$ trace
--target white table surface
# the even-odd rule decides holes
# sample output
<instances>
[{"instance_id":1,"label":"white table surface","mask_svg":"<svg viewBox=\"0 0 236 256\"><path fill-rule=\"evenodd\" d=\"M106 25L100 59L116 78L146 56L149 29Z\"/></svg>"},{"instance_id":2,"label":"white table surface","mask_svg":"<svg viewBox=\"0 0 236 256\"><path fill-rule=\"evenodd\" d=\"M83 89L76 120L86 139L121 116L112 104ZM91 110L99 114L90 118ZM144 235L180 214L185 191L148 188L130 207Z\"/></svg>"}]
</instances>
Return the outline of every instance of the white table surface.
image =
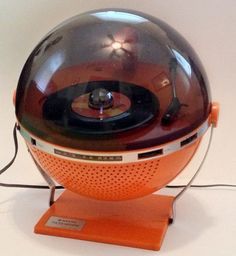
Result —
<instances>
[{"instance_id":1,"label":"white table surface","mask_svg":"<svg viewBox=\"0 0 236 256\"><path fill-rule=\"evenodd\" d=\"M72 0L65 1L55 0L48 1L10 0L0 0L0 7L0 150L0 169L11 159L13 153L12 128L15 120L12 99L12 92L16 85L22 67L27 57L43 35L56 25L65 19L74 15L88 10L107 7L119 7L139 10L159 17L174 27L186 37L198 53L206 69L211 86L213 99L219 101L221 105L221 112L219 127L215 130L213 145L203 169L196 182L200 184L213 183L236 183L235 129L236 125L236 110L235 106L236 90L236 1L232 0L221 1L217 0L198 1L188 0L166 1L148 0L124 1L102 0L98 1ZM175 224L170 226L160 252L154 252L145 250L60 238L37 235L33 234L33 226L47 208L48 191L23 189L0 188L0 249L1 255L13 256L18 255L28 255L41 256L52 255L104 256L131 255L135 256L156 255L180 256L187 255L215 255L234 256L236 252L236 189L190 189L177 204L177 216ZM20 151L16 162L11 169L0 177L0 181L5 182L44 184L27 152L21 138L19 144ZM178 179L176 183L186 182L202 157L204 150L204 145L188 168Z\"/></svg>"}]
</instances>

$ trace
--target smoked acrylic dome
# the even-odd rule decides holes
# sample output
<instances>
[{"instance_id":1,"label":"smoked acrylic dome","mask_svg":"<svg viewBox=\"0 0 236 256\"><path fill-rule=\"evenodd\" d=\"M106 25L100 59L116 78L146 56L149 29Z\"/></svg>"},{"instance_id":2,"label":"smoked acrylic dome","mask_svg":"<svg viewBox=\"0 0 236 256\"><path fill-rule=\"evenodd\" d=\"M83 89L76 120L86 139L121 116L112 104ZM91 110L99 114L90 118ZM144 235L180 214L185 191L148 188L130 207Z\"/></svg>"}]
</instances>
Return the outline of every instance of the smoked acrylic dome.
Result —
<instances>
[{"instance_id":1,"label":"smoked acrylic dome","mask_svg":"<svg viewBox=\"0 0 236 256\"><path fill-rule=\"evenodd\" d=\"M173 29L162 21L148 15L133 11L113 9L93 11L73 17L55 28L44 37L31 53L21 73L16 93L16 114L20 131L26 141L28 149L38 166L49 176L66 188L78 194L101 200L123 200L140 197L154 192L163 187L176 177L190 161L198 147L202 136L210 125L211 103L207 79L198 57L186 41Z\"/></svg>"},{"instance_id":2,"label":"smoked acrylic dome","mask_svg":"<svg viewBox=\"0 0 236 256\"><path fill-rule=\"evenodd\" d=\"M148 15L132 11L114 9L93 11L73 17L55 28L41 40L30 55L23 69L19 80L16 96L16 114L19 124L32 134L44 141L65 147L76 149L94 151L120 151L147 148L167 143L187 135L206 121L209 115L211 107L211 102L207 79L202 66L196 54L184 38L168 25L158 19Z\"/></svg>"}]
</instances>

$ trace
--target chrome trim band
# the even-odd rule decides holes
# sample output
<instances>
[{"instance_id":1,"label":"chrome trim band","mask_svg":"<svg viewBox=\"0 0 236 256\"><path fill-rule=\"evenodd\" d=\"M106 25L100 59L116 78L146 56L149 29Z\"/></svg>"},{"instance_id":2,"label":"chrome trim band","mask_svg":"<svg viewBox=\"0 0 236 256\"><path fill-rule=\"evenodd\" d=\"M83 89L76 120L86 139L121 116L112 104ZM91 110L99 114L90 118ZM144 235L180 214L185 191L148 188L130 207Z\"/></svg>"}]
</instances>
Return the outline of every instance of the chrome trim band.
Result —
<instances>
[{"instance_id":1,"label":"chrome trim band","mask_svg":"<svg viewBox=\"0 0 236 256\"><path fill-rule=\"evenodd\" d=\"M192 144L204 134L207 130L210 124L209 124L208 118L202 125L192 132L185 136L172 142L166 144L160 145L156 147L146 148L142 150L136 150L124 152L107 152L87 151L71 149L51 144L36 137L27 131L24 127L19 124L20 129L19 129L22 136L26 141L26 142L39 150L57 157L69 160L77 161L82 162L88 162L108 164L115 163L125 163L141 161L162 157L180 150Z\"/></svg>"}]
</instances>

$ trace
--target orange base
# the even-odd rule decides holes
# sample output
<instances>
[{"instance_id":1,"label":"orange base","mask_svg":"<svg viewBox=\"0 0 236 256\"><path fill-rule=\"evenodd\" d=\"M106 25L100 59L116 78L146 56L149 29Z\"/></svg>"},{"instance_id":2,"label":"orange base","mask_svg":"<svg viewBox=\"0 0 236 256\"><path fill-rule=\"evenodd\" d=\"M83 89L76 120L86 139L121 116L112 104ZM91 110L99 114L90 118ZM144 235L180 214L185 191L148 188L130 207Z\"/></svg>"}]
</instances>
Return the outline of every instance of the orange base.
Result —
<instances>
[{"instance_id":1,"label":"orange base","mask_svg":"<svg viewBox=\"0 0 236 256\"><path fill-rule=\"evenodd\" d=\"M35 233L93 241L141 248L153 250L159 250L168 226L170 217L172 213L172 206L174 197L170 196L156 195L151 195L141 198L132 200L112 202L94 200L83 197L66 190L43 216L35 227Z\"/></svg>"}]
</instances>

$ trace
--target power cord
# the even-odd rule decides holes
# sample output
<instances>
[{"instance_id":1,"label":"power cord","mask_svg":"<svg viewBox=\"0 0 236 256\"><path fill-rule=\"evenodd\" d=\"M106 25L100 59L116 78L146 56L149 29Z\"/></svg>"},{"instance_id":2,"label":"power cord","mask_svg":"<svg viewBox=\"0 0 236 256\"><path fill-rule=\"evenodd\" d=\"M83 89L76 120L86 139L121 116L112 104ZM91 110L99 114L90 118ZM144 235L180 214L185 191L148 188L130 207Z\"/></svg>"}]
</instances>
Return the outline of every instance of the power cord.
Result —
<instances>
[{"instance_id":1,"label":"power cord","mask_svg":"<svg viewBox=\"0 0 236 256\"><path fill-rule=\"evenodd\" d=\"M204 188L219 187L236 187L236 184L224 184L218 183L220 184L204 184L194 185L194 184L189 187L193 188ZM167 185L166 188L183 188L187 186L183 184L184 185Z\"/></svg>"},{"instance_id":2,"label":"power cord","mask_svg":"<svg viewBox=\"0 0 236 256\"><path fill-rule=\"evenodd\" d=\"M18 151L18 147L17 132L17 124L15 124L13 130L13 135L15 150L14 155L12 159L5 167L0 170L0 175L4 173L14 162L16 158Z\"/></svg>"},{"instance_id":3,"label":"power cord","mask_svg":"<svg viewBox=\"0 0 236 256\"><path fill-rule=\"evenodd\" d=\"M14 126L13 132L13 136L15 149L14 155L12 159L6 166L1 169L0 170L0 175L4 173L7 169L9 169L14 162L16 158L18 152L18 148L17 131L18 127L16 123ZM4 183L0 183L1 188L2 187L13 188L21 188L40 189L49 189L49 186L45 185L24 184L14 184ZM236 184L222 184L218 183L220 184L208 184L192 185L189 187L194 188L202 188L221 187L235 187L236 189ZM183 184L181 185L167 185L166 188L183 188L187 186ZM64 187L62 186L56 186L56 189L64 189Z\"/></svg>"},{"instance_id":4,"label":"power cord","mask_svg":"<svg viewBox=\"0 0 236 256\"><path fill-rule=\"evenodd\" d=\"M18 152L18 148L17 131L18 127L17 124L15 124L13 130L13 137L15 150L14 155L12 159L6 166L1 169L0 170L0 175L2 174L11 167L15 160ZM0 183L1 188L2 187L15 188L24 188L41 189L49 189L49 187L45 185L37 185L19 184L14 184L4 183ZM65 187L61 186L56 186L56 189L62 189Z\"/></svg>"}]
</instances>

